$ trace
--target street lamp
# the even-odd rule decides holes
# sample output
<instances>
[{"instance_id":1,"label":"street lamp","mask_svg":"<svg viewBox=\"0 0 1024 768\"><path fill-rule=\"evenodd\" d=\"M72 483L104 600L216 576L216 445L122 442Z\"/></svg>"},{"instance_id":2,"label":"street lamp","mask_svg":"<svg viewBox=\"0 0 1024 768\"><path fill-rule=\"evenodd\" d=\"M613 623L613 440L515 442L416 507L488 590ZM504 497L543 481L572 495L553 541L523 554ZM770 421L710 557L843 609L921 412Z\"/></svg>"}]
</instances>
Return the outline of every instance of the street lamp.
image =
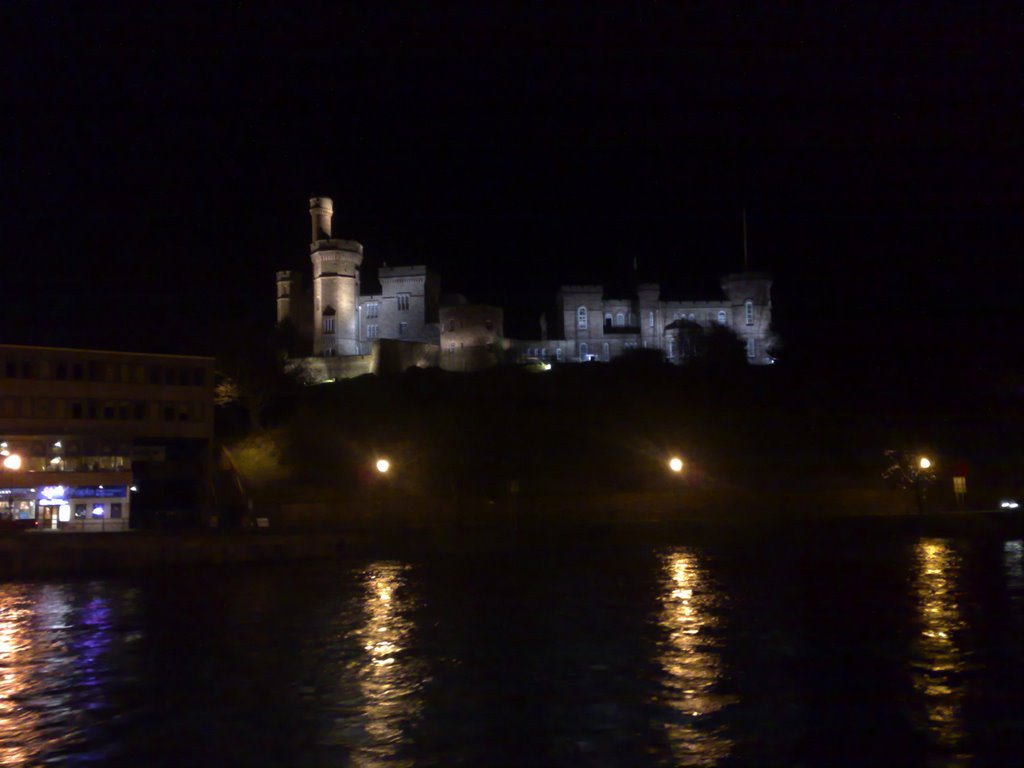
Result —
<instances>
[{"instance_id":1,"label":"street lamp","mask_svg":"<svg viewBox=\"0 0 1024 768\"><path fill-rule=\"evenodd\" d=\"M22 460L19 454L11 453L4 458L3 463L3 468L16 471L20 469L22 465Z\"/></svg>"},{"instance_id":2,"label":"street lamp","mask_svg":"<svg viewBox=\"0 0 1024 768\"><path fill-rule=\"evenodd\" d=\"M919 471L915 475L914 481L915 487L915 492L919 514L923 514L924 510L924 496L922 475L927 474L932 467L932 462L927 456L921 456L918 460Z\"/></svg>"},{"instance_id":3,"label":"street lamp","mask_svg":"<svg viewBox=\"0 0 1024 768\"><path fill-rule=\"evenodd\" d=\"M679 489L684 463L682 459L677 456L672 456L668 462L668 467L675 477L673 484L674 509L677 514L680 508Z\"/></svg>"},{"instance_id":4,"label":"street lamp","mask_svg":"<svg viewBox=\"0 0 1024 768\"><path fill-rule=\"evenodd\" d=\"M378 472L383 475L387 473L390 469L390 461L384 458L381 458L376 461L375 467Z\"/></svg>"}]
</instances>

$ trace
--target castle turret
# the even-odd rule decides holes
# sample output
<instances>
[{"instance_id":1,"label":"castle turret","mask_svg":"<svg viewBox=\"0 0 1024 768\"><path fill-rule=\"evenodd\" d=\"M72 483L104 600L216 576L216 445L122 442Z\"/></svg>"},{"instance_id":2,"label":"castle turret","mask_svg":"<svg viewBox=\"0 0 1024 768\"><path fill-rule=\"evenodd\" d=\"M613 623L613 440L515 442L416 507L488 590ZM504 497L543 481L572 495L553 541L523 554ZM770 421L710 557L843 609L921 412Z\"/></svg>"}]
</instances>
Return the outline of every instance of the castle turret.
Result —
<instances>
[{"instance_id":1,"label":"castle turret","mask_svg":"<svg viewBox=\"0 0 1024 768\"><path fill-rule=\"evenodd\" d=\"M766 364L774 362L768 351L774 339L770 329L771 321L771 294L772 280L769 274L758 272L741 272L724 276L721 281L721 287L731 308L732 329L745 344L748 361L752 364Z\"/></svg>"},{"instance_id":2,"label":"castle turret","mask_svg":"<svg viewBox=\"0 0 1024 768\"><path fill-rule=\"evenodd\" d=\"M331 239L333 208L332 201L325 197L314 197L309 200L312 223L311 259L313 266L313 354L327 356L359 354L358 326L359 270L363 256L363 247L358 241Z\"/></svg>"},{"instance_id":3,"label":"castle turret","mask_svg":"<svg viewBox=\"0 0 1024 768\"><path fill-rule=\"evenodd\" d=\"M311 242L330 239L332 232L333 202L331 198L325 197L312 197L310 201L310 212L312 227Z\"/></svg>"},{"instance_id":4,"label":"castle turret","mask_svg":"<svg viewBox=\"0 0 1024 768\"><path fill-rule=\"evenodd\" d=\"M285 270L276 272L276 321L279 325L287 321L295 322L292 313L292 298L295 288L295 276L293 272L289 270Z\"/></svg>"}]
</instances>

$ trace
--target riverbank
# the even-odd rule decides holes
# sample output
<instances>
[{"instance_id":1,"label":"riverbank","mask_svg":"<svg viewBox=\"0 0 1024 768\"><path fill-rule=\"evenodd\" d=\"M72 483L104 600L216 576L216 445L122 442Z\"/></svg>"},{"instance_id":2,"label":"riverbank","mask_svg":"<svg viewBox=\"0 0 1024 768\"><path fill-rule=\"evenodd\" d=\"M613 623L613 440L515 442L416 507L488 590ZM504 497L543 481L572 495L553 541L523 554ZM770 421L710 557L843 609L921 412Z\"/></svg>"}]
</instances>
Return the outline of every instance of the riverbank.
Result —
<instances>
[{"instance_id":1,"label":"riverbank","mask_svg":"<svg viewBox=\"0 0 1024 768\"><path fill-rule=\"evenodd\" d=\"M150 570L171 571L201 566L222 566L341 559L379 559L429 557L439 555L494 551L512 548L559 550L567 553L591 548L651 545L780 536L809 545L838 536L878 538L912 536L1007 539L1024 537L1024 514L990 512L959 512L922 515L871 515L779 518L744 522L693 518L672 520L539 525L534 522L505 524L440 525L411 527L383 525L319 532L276 532L268 530L171 532L131 532L107 534L28 533L0 536L0 579L26 579L68 575L112 574Z\"/></svg>"}]
</instances>

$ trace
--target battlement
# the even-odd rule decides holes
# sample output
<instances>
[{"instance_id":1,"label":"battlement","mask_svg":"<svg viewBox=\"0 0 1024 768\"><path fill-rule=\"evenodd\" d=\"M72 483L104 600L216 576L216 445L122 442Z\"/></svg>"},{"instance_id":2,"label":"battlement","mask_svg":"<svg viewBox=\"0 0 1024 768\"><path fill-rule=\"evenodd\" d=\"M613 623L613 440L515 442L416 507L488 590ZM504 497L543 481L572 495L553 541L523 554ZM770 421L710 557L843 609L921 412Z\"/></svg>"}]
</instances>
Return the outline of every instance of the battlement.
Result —
<instances>
[{"instance_id":1,"label":"battlement","mask_svg":"<svg viewBox=\"0 0 1024 768\"><path fill-rule=\"evenodd\" d=\"M363 254L363 245L357 241L338 239L323 239L310 243L310 250L311 254L321 251L345 251Z\"/></svg>"}]
</instances>

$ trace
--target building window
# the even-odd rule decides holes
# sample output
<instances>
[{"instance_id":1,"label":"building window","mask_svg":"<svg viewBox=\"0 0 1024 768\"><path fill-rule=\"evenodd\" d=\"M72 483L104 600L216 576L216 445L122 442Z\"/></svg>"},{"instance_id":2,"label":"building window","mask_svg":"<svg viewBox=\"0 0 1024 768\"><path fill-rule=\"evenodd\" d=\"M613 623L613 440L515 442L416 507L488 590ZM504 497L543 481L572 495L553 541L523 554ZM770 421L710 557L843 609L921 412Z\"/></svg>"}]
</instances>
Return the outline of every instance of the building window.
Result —
<instances>
[{"instance_id":1,"label":"building window","mask_svg":"<svg viewBox=\"0 0 1024 768\"><path fill-rule=\"evenodd\" d=\"M587 329L587 310L585 306L580 306L577 311L577 327L582 330Z\"/></svg>"},{"instance_id":2,"label":"building window","mask_svg":"<svg viewBox=\"0 0 1024 768\"><path fill-rule=\"evenodd\" d=\"M612 317L611 313L606 313L604 317L604 325L609 328L612 324Z\"/></svg>"},{"instance_id":3,"label":"building window","mask_svg":"<svg viewBox=\"0 0 1024 768\"><path fill-rule=\"evenodd\" d=\"M455 343L453 342L449 342L448 347L448 352L450 353L454 353L455 349Z\"/></svg>"},{"instance_id":4,"label":"building window","mask_svg":"<svg viewBox=\"0 0 1024 768\"><path fill-rule=\"evenodd\" d=\"M606 362L610 360L610 346L608 342L604 342L602 350L603 358Z\"/></svg>"},{"instance_id":5,"label":"building window","mask_svg":"<svg viewBox=\"0 0 1024 768\"><path fill-rule=\"evenodd\" d=\"M579 345L579 356L581 361L585 361L588 356L588 346L586 342L581 342Z\"/></svg>"},{"instance_id":6,"label":"building window","mask_svg":"<svg viewBox=\"0 0 1024 768\"><path fill-rule=\"evenodd\" d=\"M401 338L407 335L408 322L404 321L400 321L398 327L398 334Z\"/></svg>"},{"instance_id":7,"label":"building window","mask_svg":"<svg viewBox=\"0 0 1024 768\"><path fill-rule=\"evenodd\" d=\"M555 351L555 355L556 361L561 362L563 359L563 349L559 346Z\"/></svg>"},{"instance_id":8,"label":"building window","mask_svg":"<svg viewBox=\"0 0 1024 768\"><path fill-rule=\"evenodd\" d=\"M752 300L748 299L745 303L745 324L748 326L752 326L754 323L754 308Z\"/></svg>"},{"instance_id":9,"label":"building window","mask_svg":"<svg viewBox=\"0 0 1024 768\"><path fill-rule=\"evenodd\" d=\"M620 312L615 315L615 325L618 327L623 327L625 324L625 317L623 313Z\"/></svg>"},{"instance_id":10,"label":"building window","mask_svg":"<svg viewBox=\"0 0 1024 768\"><path fill-rule=\"evenodd\" d=\"M379 333L379 326L376 324L368 324L366 327L366 339L374 339L378 337Z\"/></svg>"},{"instance_id":11,"label":"building window","mask_svg":"<svg viewBox=\"0 0 1024 768\"><path fill-rule=\"evenodd\" d=\"M408 311L410 307L410 294L406 293L399 293L396 298L397 300L397 309L400 311Z\"/></svg>"},{"instance_id":12,"label":"building window","mask_svg":"<svg viewBox=\"0 0 1024 768\"><path fill-rule=\"evenodd\" d=\"M655 326L655 315L654 311L650 311L649 314L649 328L654 328Z\"/></svg>"},{"instance_id":13,"label":"building window","mask_svg":"<svg viewBox=\"0 0 1024 768\"><path fill-rule=\"evenodd\" d=\"M717 314L717 322L721 325L725 325L727 322L727 316L725 310L719 310Z\"/></svg>"},{"instance_id":14,"label":"building window","mask_svg":"<svg viewBox=\"0 0 1024 768\"><path fill-rule=\"evenodd\" d=\"M756 357L756 341L752 338L748 338L746 341L746 353L748 358L752 358Z\"/></svg>"},{"instance_id":15,"label":"building window","mask_svg":"<svg viewBox=\"0 0 1024 768\"><path fill-rule=\"evenodd\" d=\"M335 310L329 306L323 311L322 324L322 332L325 334L333 334L335 331Z\"/></svg>"},{"instance_id":16,"label":"building window","mask_svg":"<svg viewBox=\"0 0 1024 768\"><path fill-rule=\"evenodd\" d=\"M667 340L667 357L671 359L674 357L674 344L673 340L670 336Z\"/></svg>"},{"instance_id":17,"label":"building window","mask_svg":"<svg viewBox=\"0 0 1024 768\"><path fill-rule=\"evenodd\" d=\"M366 309L366 317L370 319L378 317L379 313L379 304L376 302L370 302L365 305Z\"/></svg>"}]
</instances>

